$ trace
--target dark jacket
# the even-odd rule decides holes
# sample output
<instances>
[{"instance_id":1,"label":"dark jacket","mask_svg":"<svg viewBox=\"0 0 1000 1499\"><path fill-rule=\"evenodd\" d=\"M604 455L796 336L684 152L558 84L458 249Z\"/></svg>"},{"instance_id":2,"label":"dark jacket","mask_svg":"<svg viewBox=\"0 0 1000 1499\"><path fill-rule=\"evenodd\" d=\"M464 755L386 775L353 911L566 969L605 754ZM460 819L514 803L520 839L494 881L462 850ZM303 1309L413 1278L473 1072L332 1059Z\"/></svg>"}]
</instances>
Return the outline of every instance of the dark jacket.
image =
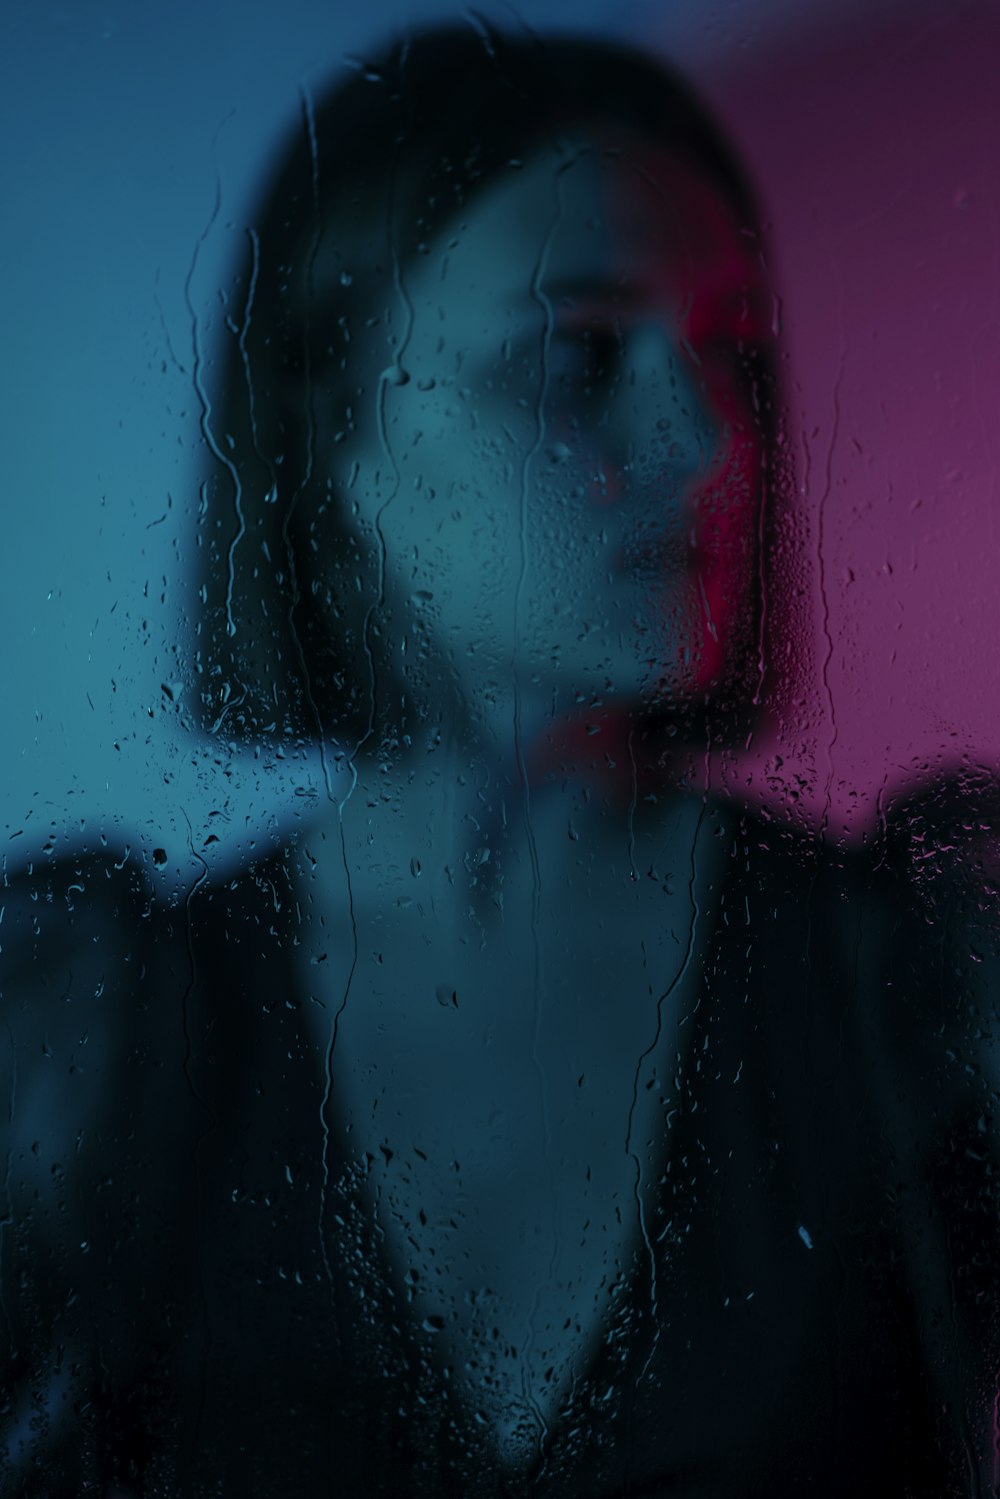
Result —
<instances>
[{"instance_id":1,"label":"dark jacket","mask_svg":"<svg viewBox=\"0 0 1000 1499\"><path fill-rule=\"evenodd\" d=\"M307 1038L293 962L295 896L280 860L221 885L201 884L172 906L155 900L140 869L98 857L35 866L8 881L2 926L5 1176L0 1323L11 1346L5 1405L3 1493L128 1495L573 1496L913 1495L934 1498L996 1491L998 1249L992 1032L1000 934L990 879L993 791L978 783L911 800L865 852L846 854L754 816L720 813L728 856L685 1065L669 1120L656 1222L649 1227L657 1264L638 1253L599 1354L526 1477L499 1476L474 1415L454 1399L429 1332L408 1317L406 1285L337 1163L345 1148L317 1049Z\"/></svg>"}]
</instances>

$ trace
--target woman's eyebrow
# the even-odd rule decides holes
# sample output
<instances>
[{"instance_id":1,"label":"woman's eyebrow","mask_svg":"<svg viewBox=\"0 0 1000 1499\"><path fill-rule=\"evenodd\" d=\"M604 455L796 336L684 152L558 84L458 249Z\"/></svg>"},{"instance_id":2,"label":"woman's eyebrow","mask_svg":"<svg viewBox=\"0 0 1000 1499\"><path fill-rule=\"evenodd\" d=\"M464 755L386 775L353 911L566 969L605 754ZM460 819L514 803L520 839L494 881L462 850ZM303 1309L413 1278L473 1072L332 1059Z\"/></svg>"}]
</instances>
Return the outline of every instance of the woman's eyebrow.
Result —
<instances>
[{"instance_id":1,"label":"woman's eyebrow","mask_svg":"<svg viewBox=\"0 0 1000 1499\"><path fill-rule=\"evenodd\" d=\"M539 289L542 294L550 303L586 309L590 307L598 308L615 307L649 301L648 290L638 284L627 274L615 278L605 275L599 277L589 276L569 277L561 276L549 283L543 276Z\"/></svg>"},{"instance_id":2,"label":"woman's eyebrow","mask_svg":"<svg viewBox=\"0 0 1000 1499\"><path fill-rule=\"evenodd\" d=\"M612 326L621 332L640 322L673 327L677 325L678 314L673 302L657 296L646 286L624 279L620 281L598 281L560 282L542 289L551 310L553 326L562 331Z\"/></svg>"}]
</instances>

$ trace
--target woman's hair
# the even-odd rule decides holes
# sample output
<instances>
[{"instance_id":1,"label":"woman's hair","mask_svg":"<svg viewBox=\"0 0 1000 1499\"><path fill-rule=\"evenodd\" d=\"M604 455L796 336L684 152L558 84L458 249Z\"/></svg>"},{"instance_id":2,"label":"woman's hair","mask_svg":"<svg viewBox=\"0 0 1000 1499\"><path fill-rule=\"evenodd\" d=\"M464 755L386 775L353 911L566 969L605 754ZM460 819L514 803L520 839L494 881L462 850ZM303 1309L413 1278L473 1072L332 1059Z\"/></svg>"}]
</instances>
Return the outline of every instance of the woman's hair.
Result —
<instances>
[{"instance_id":1,"label":"woman's hair","mask_svg":"<svg viewBox=\"0 0 1000 1499\"><path fill-rule=\"evenodd\" d=\"M757 212L742 169L719 130L682 80L637 53L602 40L502 36L469 27L425 32L395 46L382 63L360 67L314 109L304 100L302 116L247 237L246 261L235 293L243 308L229 320L208 433L213 456L200 528L202 600L197 659L206 726L240 738L333 738L345 747L405 735L429 710L398 679L378 611L378 569L360 548L344 496L317 460L317 413L322 411L324 445L345 440L353 429L359 393L358 348L383 340L386 365L405 380L398 353L405 322L405 267L427 242L464 211L479 191L540 143L560 144L584 127L601 137L662 146L712 187L732 214L734 234L758 234ZM775 408L770 349L757 345L743 361L764 469L772 448ZM728 684L729 699L748 702L756 687L743 663L741 688ZM756 620L763 594L755 561L752 611Z\"/></svg>"}]
</instances>

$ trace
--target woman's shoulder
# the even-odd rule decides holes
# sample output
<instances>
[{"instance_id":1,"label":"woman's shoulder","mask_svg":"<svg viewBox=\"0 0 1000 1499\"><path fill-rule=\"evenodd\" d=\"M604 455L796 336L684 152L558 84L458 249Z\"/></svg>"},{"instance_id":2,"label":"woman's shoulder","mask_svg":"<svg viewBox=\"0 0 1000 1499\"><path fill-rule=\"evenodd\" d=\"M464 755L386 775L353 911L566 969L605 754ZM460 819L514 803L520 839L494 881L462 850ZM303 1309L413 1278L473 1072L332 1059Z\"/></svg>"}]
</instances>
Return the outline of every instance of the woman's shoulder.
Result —
<instances>
[{"instance_id":1,"label":"woman's shoulder","mask_svg":"<svg viewBox=\"0 0 1000 1499\"><path fill-rule=\"evenodd\" d=\"M892 797L881 820L874 846L881 859L891 867L906 867L916 886L930 895L937 889L977 886L988 893L1000 876L1000 774L988 768L973 765L917 784Z\"/></svg>"},{"instance_id":2,"label":"woman's shoulder","mask_svg":"<svg viewBox=\"0 0 1000 1499\"><path fill-rule=\"evenodd\" d=\"M63 1177L76 1184L114 1171L118 1179L135 1176L156 1136L196 1128L199 1063L220 1004L219 956L226 951L228 915L236 908L253 925L251 894L261 899L257 884L244 876L217 890L204 879L179 886L134 851L98 849L38 858L6 871L0 891L0 1085L9 1099L4 1134L10 1165L9 1190L23 1205L50 1198ZM230 953L234 968L241 962L244 946L237 931ZM125 1148L129 1132L138 1144ZM59 1227L53 1215L46 1233Z\"/></svg>"},{"instance_id":3,"label":"woman's shoulder","mask_svg":"<svg viewBox=\"0 0 1000 1499\"><path fill-rule=\"evenodd\" d=\"M214 879L207 867L196 867L185 881L159 870L156 849L148 859L125 847L120 852L84 850L68 856L48 856L7 867L0 880L0 991L9 991L10 982L31 978L47 986L57 973L71 964L79 982L85 974L112 973L142 962L150 953L212 942L226 926L239 922L252 926L286 912L293 887L289 864L279 855L249 864Z\"/></svg>"},{"instance_id":4,"label":"woman's shoulder","mask_svg":"<svg viewBox=\"0 0 1000 1499\"><path fill-rule=\"evenodd\" d=\"M894 1018L895 1035L921 1036L922 1044L976 1010L992 1006L1000 987L1000 778L985 770L943 776L912 786L881 804L870 828L848 842L829 837L825 829L793 823L782 809L748 809L724 803L712 812L726 856L720 904L720 938L737 974L744 966L738 952L752 952L779 991L792 993L792 974L814 987L826 972L870 1014Z\"/></svg>"},{"instance_id":5,"label":"woman's shoulder","mask_svg":"<svg viewBox=\"0 0 1000 1499\"><path fill-rule=\"evenodd\" d=\"M157 1010L156 988L182 981L180 956L169 936L168 913L157 905L149 879L138 861L102 850L55 858L47 855L6 872L0 891L0 1002L4 1022L0 1037L11 1100L7 1122L15 1176L20 1161L26 1181L34 1174L33 1160L53 1165L78 1155L77 1134L110 1115L121 1087L122 1072Z\"/></svg>"},{"instance_id":6,"label":"woman's shoulder","mask_svg":"<svg viewBox=\"0 0 1000 1499\"><path fill-rule=\"evenodd\" d=\"M902 988L906 976L908 992L933 991L944 1012L956 1013L961 1004L985 1002L1000 982L1000 776L984 767L963 767L909 786L886 800L864 849L863 871L867 897L890 911L893 928L890 958L895 988Z\"/></svg>"},{"instance_id":7,"label":"woman's shoulder","mask_svg":"<svg viewBox=\"0 0 1000 1499\"><path fill-rule=\"evenodd\" d=\"M0 890L0 993L10 1034L15 1038L26 1029L45 1032L45 1047L51 1049L65 1030L68 1038L88 1030L95 1011L104 1011L124 982L138 976L161 932L162 918L145 872L126 855L118 859L103 851L61 858L43 857L6 872Z\"/></svg>"},{"instance_id":8,"label":"woman's shoulder","mask_svg":"<svg viewBox=\"0 0 1000 1499\"><path fill-rule=\"evenodd\" d=\"M746 806L720 796L704 804L720 838L727 840L733 857L759 870L803 871L820 880L838 879L856 887L905 887L910 904L940 900L945 890L989 890L993 881L1000 882L1000 774L982 766L947 772L906 786L887 798L879 798L869 828L851 838L835 837L824 821L798 820L786 806Z\"/></svg>"}]
</instances>

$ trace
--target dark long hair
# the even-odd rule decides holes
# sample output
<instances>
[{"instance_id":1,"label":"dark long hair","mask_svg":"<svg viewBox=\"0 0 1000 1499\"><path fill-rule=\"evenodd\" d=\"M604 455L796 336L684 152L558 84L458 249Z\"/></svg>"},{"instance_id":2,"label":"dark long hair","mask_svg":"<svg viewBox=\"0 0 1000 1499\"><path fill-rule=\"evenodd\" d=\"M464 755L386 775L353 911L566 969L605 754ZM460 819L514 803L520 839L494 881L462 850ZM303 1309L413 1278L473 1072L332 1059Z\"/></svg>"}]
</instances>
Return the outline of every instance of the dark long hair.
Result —
<instances>
[{"instance_id":1,"label":"dark long hair","mask_svg":"<svg viewBox=\"0 0 1000 1499\"><path fill-rule=\"evenodd\" d=\"M331 737L347 749L381 734L400 737L420 710L394 677L376 608L378 583L347 519L346 500L315 460L317 397L338 441L352 431L358 389L350 374L351 341L383 339L388 367L397 361L402 325L401 267L532 143L560 140L576 127L602 128L626 139L662 145L713 187L731 212L734 233L760 237L756 205L739 162L700 102L676 75L623 46L576 38L536 39L492 34L470 27L429 31L397 45L378 65L361 67L313 110L308 102L250 230L239 288L244 311L228 325L210 434L213 452L200 538L205 606L197 645L205 724L242 739ZM742 655L694 708L687 704L687 737L704 729L706 704L723 705L716 716L743 724L760 694L767 506L777 415L773 348L766 338L740 351L760 459L752 503L759 518ZM420 639L421 621L415 616L404 628Z\"/></svg>"}]
</instances>

